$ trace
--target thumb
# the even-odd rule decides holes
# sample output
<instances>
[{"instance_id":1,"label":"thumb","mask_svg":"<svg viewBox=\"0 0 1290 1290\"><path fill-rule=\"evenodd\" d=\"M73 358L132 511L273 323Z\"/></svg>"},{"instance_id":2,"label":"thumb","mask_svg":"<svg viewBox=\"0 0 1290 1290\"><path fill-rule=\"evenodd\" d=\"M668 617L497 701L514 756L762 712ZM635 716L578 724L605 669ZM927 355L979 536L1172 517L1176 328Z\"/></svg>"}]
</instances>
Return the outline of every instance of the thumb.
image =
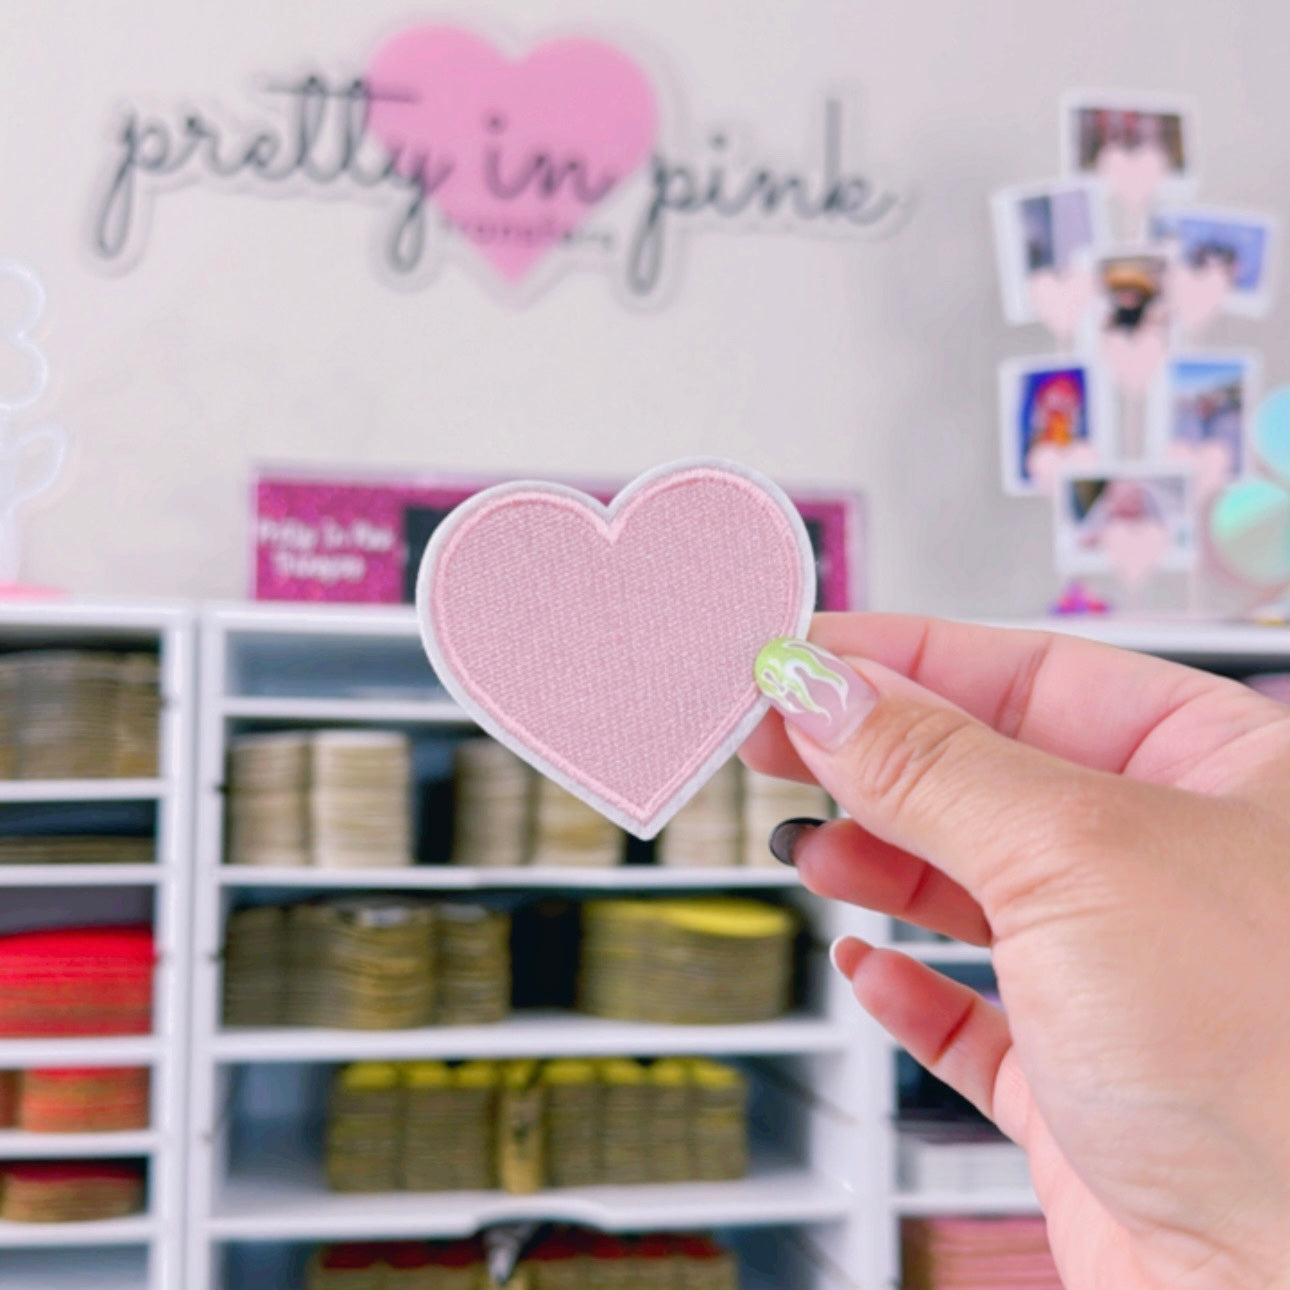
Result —
<instances>
[{"instance_id":1,"label":"thumb","mask_svg":"<svg viewBox=\"0 0 1290 1290\"><path fill-rule=\"evenodd\" d=\"M1134 815L1128 787L1119 777L1078 766L1005 737L932 692L880 665L862 660L844 661L818 646L799 640L780 639L767 644L756 660L757 684L784 718L786 730L802 761L840 806L868 832L935 865L967 889L992 919L1014 898L1067 874L1073 859L1096 852L1094 832L1108 839L1114 829L1130 829Z\"/></svg>"}]
</instances>

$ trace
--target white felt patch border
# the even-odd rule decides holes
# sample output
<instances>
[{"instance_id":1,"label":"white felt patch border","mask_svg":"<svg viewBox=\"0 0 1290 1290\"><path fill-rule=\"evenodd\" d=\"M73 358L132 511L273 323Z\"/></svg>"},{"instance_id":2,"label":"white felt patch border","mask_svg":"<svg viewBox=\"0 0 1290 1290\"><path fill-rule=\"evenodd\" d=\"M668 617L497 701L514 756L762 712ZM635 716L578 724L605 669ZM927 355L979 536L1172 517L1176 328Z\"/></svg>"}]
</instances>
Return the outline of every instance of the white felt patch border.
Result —
<instances>
[{"instance_id":1,"label":"white felt patch border","mask_svg":"<svg viewBox=\"0 0 1290 1290\"><path fill-rule=\"evenodd\" d=\"M802 600L793 634L804 638L811 624L816 596L815 558L808 531L795 505L779 485L747 466L720 458L700 457L677 460L651 469L630 482L607 505L569 485L537 480L514 480L485 489L460 504L437 527L425 549L418 572L415 601L421 641L439 681L478 726L533 767L628 832L644 841L654 838L732 756L765 716L770 701L760 697L690 778L644 824L542 758L493 719L471 695L452 672L437 637L429 605L437 560L459 527L478 510L512 494L546 494L575 502L610 523L635 495L675 475L697 470L719 471L740 477L774 500L796 538ZM747 660L751 672L754 659Z\"/></svg>"}]
</instances>

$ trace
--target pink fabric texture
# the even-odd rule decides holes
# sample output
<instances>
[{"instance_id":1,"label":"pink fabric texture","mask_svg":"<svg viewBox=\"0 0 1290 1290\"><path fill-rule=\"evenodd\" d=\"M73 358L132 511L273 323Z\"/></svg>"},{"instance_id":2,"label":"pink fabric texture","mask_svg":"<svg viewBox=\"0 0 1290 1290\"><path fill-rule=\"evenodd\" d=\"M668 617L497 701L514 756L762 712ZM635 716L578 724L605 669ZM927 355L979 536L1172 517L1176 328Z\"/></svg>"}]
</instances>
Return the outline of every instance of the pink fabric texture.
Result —
<instances>
[{"instance_id":1,"label":"pink fabric texture","mask_svg":"<svg viewBox=\"0 0 1290 1290\"><path fill-rule=\"evenodd\" d=\"M813 568L806 531L788 499L768 481L726 463L683 463L642 477L607 509L579 493L551 484L508 485L482 493L458 508L436 534L422 565L418 599L423 637L442 680L487 730L598 809L642 838L653 836L749 733L766 706L754 682L753 661L768 639L805 631L814 598Z\"/></svg>"}]
</instances>

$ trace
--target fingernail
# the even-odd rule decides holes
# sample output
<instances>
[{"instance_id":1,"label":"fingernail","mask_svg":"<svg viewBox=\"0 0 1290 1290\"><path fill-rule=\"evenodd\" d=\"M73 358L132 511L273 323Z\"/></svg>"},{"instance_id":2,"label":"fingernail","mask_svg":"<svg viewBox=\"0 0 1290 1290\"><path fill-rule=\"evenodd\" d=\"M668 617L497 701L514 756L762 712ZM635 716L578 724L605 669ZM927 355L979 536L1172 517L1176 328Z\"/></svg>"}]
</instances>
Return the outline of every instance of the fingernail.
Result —
<instances>
[{"instance_id":1,"label":"fingernail","mask_svg":"<svg viewBox=\"0 0 1290 1290\"><path fill-rule=\"evenodd\" d=\"M791 866L795 864L795 849L800 839L827 822L822 819L807 817L794 817L781 822L772 831L769 838L769 849L774 858L783 864Z\"/></svg>"},{"instance_id":2,"label":"fingernail","mask_svg":"<svg viewBox=\"0 0 1290 1290\"><path fill-rule=\"evenodd\" d=\"M867 948L865 942L852 935L841 935L835 939L830 948L829 955L831 963L840 974L849 980L853 978L860 960Z\"/></svg>"},{"instance_id":3,"label":"fingernail","mask_svg":"<svg viewBox=\"0 0 1290 1290\"><path fill-rule=\"evenodd\" d=\"M755 662L756 683L789 724L826 750L833 751L850 737L877 703L877 695L872 687L837 657L815 645L800 640L781 638L771 642L762 649Z\"/></svg>"}]
</instances>

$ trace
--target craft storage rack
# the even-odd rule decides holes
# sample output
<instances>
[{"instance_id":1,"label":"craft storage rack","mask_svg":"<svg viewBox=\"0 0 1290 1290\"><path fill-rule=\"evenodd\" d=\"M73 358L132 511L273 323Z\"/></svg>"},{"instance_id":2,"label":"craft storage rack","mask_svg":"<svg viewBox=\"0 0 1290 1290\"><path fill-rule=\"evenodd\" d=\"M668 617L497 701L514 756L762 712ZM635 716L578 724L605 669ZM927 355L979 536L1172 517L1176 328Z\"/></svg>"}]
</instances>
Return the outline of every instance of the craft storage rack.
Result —
<instances>
[{"instance_id":1,"label":"craft storage rack","mask_svg":"<svg viewBox=\"0 0 1290 1290\"><path fill-rule=\"evenodd\" d=\"M900 1288L900 1224L906 1217L1028 1215L1040 1213L1036 1197L1030 1188L964 1192L902 1189L898 1180L899 1125L896 1069L897 1048L888 1037L875 1035L873 1041L887 1050L878 1061L881 1076L874 1085L881 1105L869 1108L881 1132L872 1150L886 1193L874 1215L876 1248L871 1249L879 1272L871 1284L893 1290ZM1190 623L1139 623L1091 619L1082 621L1048 621L1006 626L1031 626L1039 630L1060 631L1176 661L1240 680L1259 673L1290 671L1290 628ZM910 941L897 923L887 919L884 930L887 944L949 974L975 983L992 976L990 950L949 941Z\"/></svg>"},{"instance_id":2,"label":"craft storage rack","mask_svg":"<svg viewBox=\"0 0 1290 1290\"><path fill-rule=\"evenodd\" d=\"M201 622L195 861L187 1290L248 1290L266 1284L293 1290L305 1252L318 1242L458 1237L499 1222L544 1218L614 1231L718 1230L741 1249L744 1287L843 1290L873 1282L855 1271L873 1247L866 1221L882 1200L866 1145L880 1136L864 1107L874 1104L872 1056L878 1050L843 984L827 966L826 945L844 927L873 935L867 916L825 906L804 892L792 870L773 868L683 870L638 865L596 870L544 868L490 869L427 865L388 870L276 869L223 864L224 776L229 738L243 731L356 726L404 730L418 742L441 742L471 731L471 722L438 686L421 648L412 609L247 605L209 608ZM569 893L774 889L800 907L811 930L803 1003L783 1019L749 1025L676 1026L615 1022L572 1013L519 1014L494 1025L389 1031L224 1027L221 1023L221 947L228 913L245 902L299 899L341 891L484 891ZM741 1182L550 1190L524 1198L498 1192L358 1195L330 1193L298 1117L300 1097L347 1060L703 1054L748 1062L754 1083L753 1169ZM238 1122L254 1093L255 1133Z\"/></svg>"},{"instance_id":3,"label":"craft storage rack","mask_svg":"<svg viewBox=\"0 0 1290 1290\"><path fill-rule=\"evenodd\" d=\"M41 648L156 652L159 660L158 776L154 779L0 780L0 816L33 804L83 810L86 803L132 803L155 817L155 860L152 864L0 865L0 929L6 932L89 923L152 921L158 962L154 980L153 1026L151 1035L93 1038L0 1039L0 1069L135 1066L150 1068L150 1123L144 1131L103 1134L37 1134L0 1130L0 1160L141 1158L147 1162L149 1206L141 1215L103 1222L25 1224L0 1222L0 1290L173 1290L180 1282L183 1251L183 1119L186 1091L188 944L194 673L193 618L181 609L130 603L63 603L52 601L0 604L0 652Z\"/></svg>"}]
</instances>

